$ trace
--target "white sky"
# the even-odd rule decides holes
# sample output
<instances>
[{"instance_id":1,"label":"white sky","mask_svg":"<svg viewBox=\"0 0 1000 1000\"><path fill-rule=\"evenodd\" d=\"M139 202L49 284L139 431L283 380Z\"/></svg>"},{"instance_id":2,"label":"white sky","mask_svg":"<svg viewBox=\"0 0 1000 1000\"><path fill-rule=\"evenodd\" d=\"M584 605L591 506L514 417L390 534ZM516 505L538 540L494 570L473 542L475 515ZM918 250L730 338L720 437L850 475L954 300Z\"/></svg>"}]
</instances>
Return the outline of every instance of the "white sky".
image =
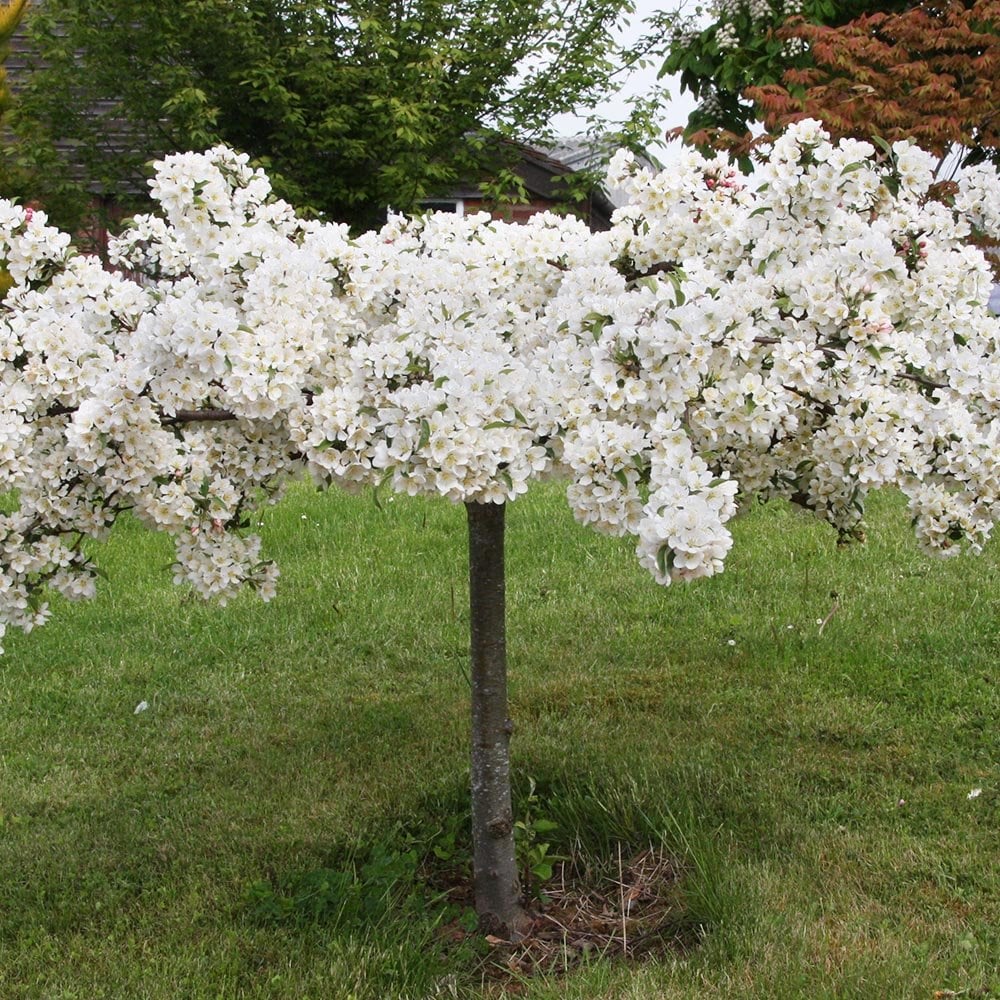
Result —
<instances>
[{"instance_id":1,"label":"white sky","mask_svg":"<svg viewBox=\"0 0 1000 1000\"><path fill-rule=\"evenodd\" d=\"M660 82L669 92L671 100L665 109L659 122L661 134L669 129L686 124L687 119L695 104L689 93L681 94L679 79L666 78ZM657 76L662 60L654 60L654 64L635 73L623 93L621 101L615 101L602 111L608 118L623 117L626 112L625 97L646 92L657 83ZM635 0L636 12L632 19L632 25L624 38L633 39L642 35L642 19L658 11L682 6L677 0ZM585 127L583 121L568 115L557 121L557 129L561 134L570 135L582 131ZM668 145L656 146L650 150L661 160L668 160L681 146L675 142Z\"/></svg>"}]
</instances>

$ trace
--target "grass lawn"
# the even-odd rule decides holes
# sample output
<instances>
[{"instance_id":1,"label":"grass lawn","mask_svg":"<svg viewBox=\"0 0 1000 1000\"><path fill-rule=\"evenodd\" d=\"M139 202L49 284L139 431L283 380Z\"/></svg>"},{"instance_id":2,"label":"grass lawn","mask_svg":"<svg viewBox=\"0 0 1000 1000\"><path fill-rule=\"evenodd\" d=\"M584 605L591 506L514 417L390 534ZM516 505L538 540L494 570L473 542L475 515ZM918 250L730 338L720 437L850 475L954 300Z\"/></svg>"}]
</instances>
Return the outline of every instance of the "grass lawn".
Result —
<instances>
[{"instance_id":1,"label":"grass lawn","mask_svg":"<svg viewBox=\"0 0 1000 1000\"><path fill-rule=\"evenodd\" d=\"M467 851L467 599L463 509L419 500L384 503L300 489L262 517L267 549L283 567L279 595L269 606L243 597L223 610L203 604L169 583L169 544L127 522L98 556L110 576L91 605L61 605L50 625L28 636L9 634L0 668L0 998L115 998L534 998L882 998L983 997L1000 993L1000 595L997 545L979 559L933 560L918 554L896 497L873 499L868 545L837 552L832 530L782 506L761 508L740 520L726 574L686 587L658 588L637 565L629 545L578 528L555 486L534 492L508 512L508 602L515 764L523 816L529 776L538 784L533 813L558 823L552 848L594 864L659 843L684 867L675 905L701 942L636 966L595 957L567 975L485 981L474 944L449 945L438 928L458 916L413 888L413 867L433 846L453 866Z\"/></svg>"}]
</instances>

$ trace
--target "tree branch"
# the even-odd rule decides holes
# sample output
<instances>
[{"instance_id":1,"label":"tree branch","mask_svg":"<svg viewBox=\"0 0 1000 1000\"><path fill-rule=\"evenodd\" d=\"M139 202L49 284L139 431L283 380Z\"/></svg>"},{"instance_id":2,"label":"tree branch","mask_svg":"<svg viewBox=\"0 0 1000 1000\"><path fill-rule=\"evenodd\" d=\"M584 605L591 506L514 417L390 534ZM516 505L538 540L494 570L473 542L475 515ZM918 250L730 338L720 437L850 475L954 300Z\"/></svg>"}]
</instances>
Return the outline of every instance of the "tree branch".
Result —
<instances>
[{"instance_id":1,"label":"tree branch","mask_svg":"<svg viewBox=\"0 0 1000 1000\"><path fill-rule=\"evenodd\" d=\"M228 410L220 409L206 409L204 410L182 410L171 416L161 415L161 425L166 426L174 426L182 424L198 422L211 422L232 421L238 419L237 415Z\"/></svg>"},{"instance_id":2,"label":"tree branch","mask_svg":"<svg viewBox=\"0 0 1000 1000\"><path fill-rule=\"evenodd\" d=\"M790 385L782 385L782 388L796 395L805 400L814 406L827 418L834 416L836 413L836 408L829 403L818 399L809 393Z\"/></svg>"},{"instance_id":3,"label":"tree branch","mask_svg":"<svg viewBox=\"0 0 1000 1000\"><path fill-rule=\"evenodd\" d=\"M200 410L182 410L172 415L167 415L158 410L161 426L173 426L197 422L217 422L238 420L238 416L231 411L219 408L211 408ZM48 418L71 415L77 411L77 407L70 407L59 404L53 404L44 412L44 417Z\"/></svg>"},{"instance_id":4,"label":"tree branch","mask_svg":"<svg viewBox=\"0 0 1000 1000\"><path fill-rule=\"evenodd\" d=\"M913 382L926 389L931 390L941 390L949 388L948 384L938 382L921 375L914 373L899 373L896 377Z\"/></svg>"}]
</instances>

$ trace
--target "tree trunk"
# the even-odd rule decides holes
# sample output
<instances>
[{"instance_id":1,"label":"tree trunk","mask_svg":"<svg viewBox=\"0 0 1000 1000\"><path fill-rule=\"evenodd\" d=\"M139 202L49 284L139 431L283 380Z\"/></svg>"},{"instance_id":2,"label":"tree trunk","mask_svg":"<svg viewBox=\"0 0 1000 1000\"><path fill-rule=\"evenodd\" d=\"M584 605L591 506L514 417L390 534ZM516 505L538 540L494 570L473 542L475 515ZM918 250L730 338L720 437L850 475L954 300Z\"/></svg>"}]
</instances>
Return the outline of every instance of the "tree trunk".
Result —
<instances>
[{"instance_id":1,"label":"tree trunk","mask_svg":"<svg viewBox=\"0 0 1000 1000\"><path fill-rule=\"evenodd\" d=\"M512 725L508 717L505 632L504 505L471 503L466 503L469 531L472 719L471 780L472 791L473 867L475 904L483 931L505 938L517 938L528 919L522 906L514 843L509 754Z\"/></svg>"}]
</instances>

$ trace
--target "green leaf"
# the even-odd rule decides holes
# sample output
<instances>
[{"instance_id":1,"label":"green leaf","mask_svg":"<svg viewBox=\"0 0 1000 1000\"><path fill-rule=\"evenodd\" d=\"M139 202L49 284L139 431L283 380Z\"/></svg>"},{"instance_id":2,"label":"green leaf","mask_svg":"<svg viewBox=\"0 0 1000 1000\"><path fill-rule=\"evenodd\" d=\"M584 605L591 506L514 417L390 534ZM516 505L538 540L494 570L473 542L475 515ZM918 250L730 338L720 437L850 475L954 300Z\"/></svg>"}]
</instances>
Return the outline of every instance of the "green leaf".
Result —
<instances>
[{"instance_id":1,"label":"green leaf","mask_svg":"<svg viewBox=\"0 0 1000 1000\"><path fill-rule=\"evenodd\" d=\"M532 871L534 875L542 881L546 881L552 878L554 873L554 869L552 864L548 862L541 862L532 866Z\"/></svg>"},{"instance_id":2,"label":"green leaf","mask_svg":"<svg viewBox=\"0 0 1000 1000\"><path fill-rule=\"evenodd\" d=\"M612 317L595 312L590 312L584 317L582 323L583 328L591 332L595 341L599 340L602 332L605 326L612 322Z\"/></svg>"},{"instance_id":3,"label":"green leaf","mask_svg":"<svg viewBox=\"0 0 1000 1000\"><path fill-rule=\"evenodd\" d=\"M758 266L757 273L762 275L766 269L767 265L779 257L783 251L780 247L771 251L761 262Z\"/></svg>"},{"instance_id":4,"label":"green leaf","mask_svg":"<svg viewBox=\"0 0 1000 1000\"><path fill-rule=\"evenodd\" d=\"M664 544L659 549L657 555L657 568L661 576L668 577L672 571L674 565L675 555L674 551L668 545Z\"/></svg>"},{"instance_id":5,"label":"green leaf","mask_svg":"<svg viewBox=\"0 0 1000 1000\"><path fill-rule=\"evenodd\" d=\"M681 306L685 303L686 299L682 286L683 281L686 280L686 276L680 268L676 268L666 273L675 291L675 298L674 302L675 306Z\"/></svg>"},{"instance_id":6,"label":"green leaf","mask_svg":"<svg viewBox=\"0 0 1000 1000\"><path fill-rule=\"evenodd\" d=\"M870 138L874 145L881 149L890 156L894 156L895 155L891 145L882 137L878 135L874 135Z\"/></svg>"}]
</instances>

